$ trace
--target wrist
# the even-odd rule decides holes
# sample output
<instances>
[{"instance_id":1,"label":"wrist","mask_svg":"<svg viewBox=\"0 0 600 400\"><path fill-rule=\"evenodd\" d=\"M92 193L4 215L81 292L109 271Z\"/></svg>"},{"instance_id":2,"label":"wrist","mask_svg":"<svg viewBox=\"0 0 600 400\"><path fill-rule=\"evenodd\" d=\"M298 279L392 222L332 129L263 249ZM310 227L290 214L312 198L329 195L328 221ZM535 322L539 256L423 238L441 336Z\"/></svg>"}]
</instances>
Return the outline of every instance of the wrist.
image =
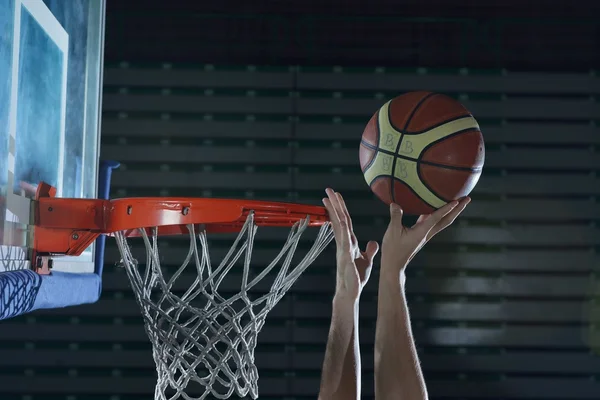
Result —
<instances>
[{"instance_id":1,"label":"wrist","mask_svg":"<svg viewBox=\"0 0 600 400\"><path fill-rule=\"evenodd\" d=\"M387 256L383 252L381 260L381 272L385 271L390 270L397 273L404 271L408 265L409 261L410 261L410 257L406 256Z\"/></svg>"},{"instance_id":2,"label":"wrist","mask_svg":"<svg viewBox=\"0 0 600 400\"><path fill-rule=\"evenodd\" d=\"M360 295L351 294L343 291L344 290L336 290L333 300L333 307L336 308L340 307L343 308L358 307Z\"/></svg>"},{"instance_id":3,"label":"wrist","mask_svg":"<svg viewBox=\"0 0 600 400\"><path fill-rule=\"evenodd\" d=\"M401 290L404 290L406 282L406 276L405 269L403 268L399 270L389 270L385 271L382 269L380 273L380 288L382 284L386 286L398 287L399 286Z\"/></svg>"}]
</instances>

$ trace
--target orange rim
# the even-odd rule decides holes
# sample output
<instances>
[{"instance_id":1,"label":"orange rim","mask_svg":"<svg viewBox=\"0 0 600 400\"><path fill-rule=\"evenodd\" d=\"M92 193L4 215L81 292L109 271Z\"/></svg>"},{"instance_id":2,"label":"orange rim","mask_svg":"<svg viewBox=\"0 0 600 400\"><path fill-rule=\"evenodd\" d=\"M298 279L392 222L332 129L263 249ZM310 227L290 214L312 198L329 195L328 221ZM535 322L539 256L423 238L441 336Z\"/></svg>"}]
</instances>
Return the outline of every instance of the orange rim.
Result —
<instances>
[{"instance_id":1,"label":"orange rim","mask_svg":"<svg viewBox=\"0 0 600 400\"><path fill-rule=\"evenodd\" d=\"M78 255L86 248L101 234L111 234L115 232L124 232L129 236L139 236L139 228L158 228L158 235L175 235L188 233L187 225L196 225L197 229L203 228L208 232L235 232L240 230L250 213L254 211L254 221L257 226L289 227L309 216L309 226L321 226L329 220L325 207L290 203L234 199L190 198L162 198L158 197L138 198L127 198L112 200L90 199L69 199L53 197L55 190L49 185L43 183L38 186L35 209L34 250L39 254L53 254Z\"/></svg>"}]
</instances>

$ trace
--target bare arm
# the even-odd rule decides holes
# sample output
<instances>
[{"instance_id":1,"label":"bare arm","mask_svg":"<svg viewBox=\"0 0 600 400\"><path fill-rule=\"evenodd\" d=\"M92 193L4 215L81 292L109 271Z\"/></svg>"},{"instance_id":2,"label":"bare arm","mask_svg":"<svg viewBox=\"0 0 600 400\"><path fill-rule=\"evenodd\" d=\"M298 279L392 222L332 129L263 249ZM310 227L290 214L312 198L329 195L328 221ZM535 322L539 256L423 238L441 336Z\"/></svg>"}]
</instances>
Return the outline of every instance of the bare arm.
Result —
<instances>
[{"instance_id":1,"label":"bare arm","mask_svg":"<svg viewBox=\"0 0 600 400\"><path fill-rule=\"evenodd\" d=\"M336 295L333 301L332 318L323 366L319 400L344 400L357 399L361 390L360 361L360 353L358 341L358 302L349 297Z\"/></svg>"},{"instance_id":2,"label":"bare arm","mask_svg":"<svg viewBox=\"0 0 600 400\"><path fill-rule=\"evenodd\" d=\"M378 299L378 310L375 340L375 392L377 400L428 400L428 395L413 337L405 292L405 268L420 249L436 234L451 224L471 200L467 197L459 202L452 202L429 215L421 216L415 225L409 229L402 224L402 209L393 203L390 207L391 220L383 240Z\"/></svg>"},{"instance_id":3,"label":"bare arm","mask_svg":"<svg viewBox=\"0 0 600 400\"><path fill-rule=\"evenodd\" d=\"M375 395L378 400L396 399L409 400L423 400L428 399L426 386L420 366L411 328L409 313L404 290L404 275L399 279L398 273L390 274L383 271L393 269L382 265L379 285L378 306L375 341Z\"/></svg>"},{"instance_id":4,"label":"bare arm","mask_svg":"<svg viewBox=\"0 0 600 400\"><path fill-rule=\"evenodd\" d=\"M331 324L323 366L319 400L350 400L359 398L361 391L361 372L360 353L358 337L358 306L361 292L369 278L372 266L373 258L378 251L378 245L374 242L369 242L364 252L360 250L357 239L353 232L352 222L342 196L330 189L326 189L328 198L323 200L328 212L334 232L336 244L336 287L333 303Z\"/></svg>"}]
</instances>

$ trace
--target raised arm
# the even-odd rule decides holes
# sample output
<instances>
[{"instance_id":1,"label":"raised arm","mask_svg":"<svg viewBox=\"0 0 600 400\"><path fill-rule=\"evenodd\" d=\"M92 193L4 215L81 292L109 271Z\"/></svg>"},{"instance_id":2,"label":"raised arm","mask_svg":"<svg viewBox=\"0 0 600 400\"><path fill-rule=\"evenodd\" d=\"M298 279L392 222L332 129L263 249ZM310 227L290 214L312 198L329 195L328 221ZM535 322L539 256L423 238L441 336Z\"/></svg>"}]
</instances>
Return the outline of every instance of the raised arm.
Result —
<instances>
[{"instance_id":1,"label":"raised arm","mask_svg":"<svg viewBox=\"0 0 600 400\"><path fill-rule=\"evenodd\" d=\"M342 196L330 189L326 189L327 197L322 200L328 211L334 232L336 244L336 286L332 304L332 318L323 365L319 400L350 400L360 398L361 386L361 369L358 333L359 300L360 294L370 275L373 259L378 250L377 242L369 242L364 253L360 250L357 239L354 234L350 217Z\"/></svg>"},{"instance_id":2,"label":"raised arm","mask_svg":"<svg viewBox=\"0 0 600 400\"><path fill-rule=\"evenodd\" d=\"M396 203L390 206L391 220L382 243L382 255L379 286L375 344L375 394L377 400L427 400L428 396L413 337L405 292L405 268L421 248L436 234L451 224L470 201L469 197L457 202L452 202L429 215L421 216L415 225L411 228L404 227L402 223L402 210Z\"/></svg>"}]
</instances>

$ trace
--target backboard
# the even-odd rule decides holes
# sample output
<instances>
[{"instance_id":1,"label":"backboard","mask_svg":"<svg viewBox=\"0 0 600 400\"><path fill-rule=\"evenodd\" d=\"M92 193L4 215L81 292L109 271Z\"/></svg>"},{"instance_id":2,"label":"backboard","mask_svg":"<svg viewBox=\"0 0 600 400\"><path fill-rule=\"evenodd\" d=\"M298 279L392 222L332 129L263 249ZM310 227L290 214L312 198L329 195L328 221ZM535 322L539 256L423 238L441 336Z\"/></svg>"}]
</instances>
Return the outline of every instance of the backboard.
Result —
<instances>
[{"instance_id":1,"label":"backboard","mask_svg":"<svg viewBox=\"0 0 600 400\"><path fill-rule=\"evenodd\" d=\"M0 215L0 272L26 269L30 267L30 251L32 244L32 225L31 200L40 181L44 181L57 188L57 197L97 198L97 185L99 150L99 128L104 29L104 0L0 0ZM94 247L90 246L81 256L56 258L53 270L67 272L94 273Z\"/></svg>"}]
</instances>

